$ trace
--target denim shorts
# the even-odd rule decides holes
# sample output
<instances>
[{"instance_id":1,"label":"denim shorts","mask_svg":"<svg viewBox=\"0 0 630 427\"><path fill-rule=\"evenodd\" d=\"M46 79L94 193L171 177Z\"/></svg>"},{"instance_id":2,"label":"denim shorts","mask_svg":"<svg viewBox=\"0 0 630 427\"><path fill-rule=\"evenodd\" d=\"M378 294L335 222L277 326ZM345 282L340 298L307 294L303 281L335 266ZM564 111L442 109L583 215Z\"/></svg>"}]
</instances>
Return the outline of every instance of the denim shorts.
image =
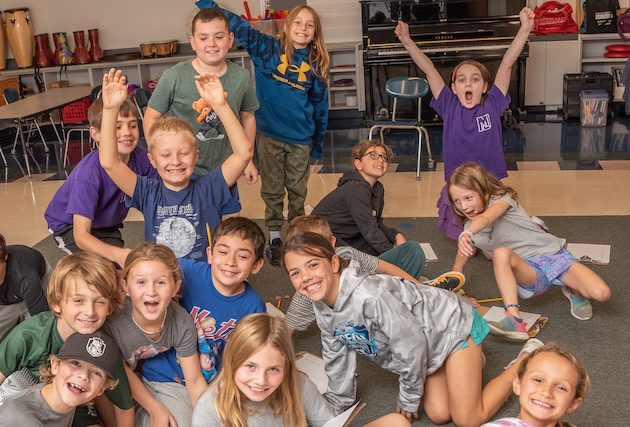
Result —
<instances>
[{"instance_id":1,"label":"denim shorts","mask_svg":"<svg viewBox=\"0 0 630 427\"><path fill-rule=\"evenodd\" d=\"M470 335L473 339L476 345L480 345L483 340L489 332L490 328L481 314L476 310L478 309L473 308L473 323ZM467 341L459 348L462 349L468 347L468 343Z\"/></svg>"},{"instance_id":2,"label":"denim shorts","mask_svg":"<svg viewBox=\"0 0 630 427\"><path fill-rule=\"evenodd\" d=\"M537 277L535 284L526 286L522 285L518 285L518 296L525 299L540 295L556 285L565 286L562 281L562 278L571 265L579 261L567 250L563 248L556 254L552 255L541 256L526 258L525 261L535 269Z\"/></svg>"}]
</instances>

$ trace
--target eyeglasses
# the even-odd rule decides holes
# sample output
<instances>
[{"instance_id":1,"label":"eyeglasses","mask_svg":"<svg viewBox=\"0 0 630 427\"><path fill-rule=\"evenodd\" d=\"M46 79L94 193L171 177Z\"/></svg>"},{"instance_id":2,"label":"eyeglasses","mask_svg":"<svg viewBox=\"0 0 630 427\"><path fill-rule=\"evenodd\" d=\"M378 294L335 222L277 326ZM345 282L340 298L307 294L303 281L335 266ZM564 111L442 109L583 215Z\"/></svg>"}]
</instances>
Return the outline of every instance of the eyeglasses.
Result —
<instances>
[{"instance_id":1,"label":"eyeglasses","mask_svg":"<svg viewBox=\"0 0 630 427\"><path fill-rule=\"evenodd\" d=\"M364 156L368 156L369 155L372 160L382 159L384 162L388 162L389 158L387 154L380 154L374 151L370 151L370 152L364 154Z\"/></svg>"}]
</instances>

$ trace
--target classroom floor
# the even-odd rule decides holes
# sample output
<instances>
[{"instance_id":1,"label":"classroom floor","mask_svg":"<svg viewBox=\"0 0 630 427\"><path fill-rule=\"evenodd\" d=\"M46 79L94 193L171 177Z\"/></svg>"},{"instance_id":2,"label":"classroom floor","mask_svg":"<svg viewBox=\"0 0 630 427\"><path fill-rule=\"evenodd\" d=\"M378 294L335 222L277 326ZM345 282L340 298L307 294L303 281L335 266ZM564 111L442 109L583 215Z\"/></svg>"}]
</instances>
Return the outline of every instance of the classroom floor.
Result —
<instances>
[{"instance_id":1,"label":"classroom floor","mask_svg":"<svg viewBox=\"0 0 630 427\"><path fill-rule=\"evenodd\" d=\"M609 120L606 128L582 128L578 119L563 120L560 116L548 115L535 118L510 130L504 128L504 150L509 171L505 183L517 189L520 201L529 214L541 216L577 216L630 215L630 118L625 116ZM41 143L32 144L29 153L33 179L25 178L24 155L19 147L15 156L10 154L13 137L9 134L0 139L8 166L1 165L0 230L9 244L33 245L49 235L43 214L49 202L71 169L60 167L58 145L46 154ZM395 131L385 136L386 142L391 145L395 153L387 174L382 180L386 190L386 204L384 213L385 217L437 217L436 202L444 182L443 166L441 162L441 125L428 128L436 171L428 171L426 146L422 154L421 179L416 181L415 174L417 135L406 131ZM360 125L359 120L343 119L331 120L324 150L324 158L312 166L306 203L307 214L328 192L334 189L341 174L351 168L350 155L353 144L368 137L368 129ZM264 204L259 194L260 183L250 185L239 183L243 217L264 218ZM80 143L71 144L70 155L71 165L80 160ZM128 220L143 220L138 211L131 211Z\"/></svg>"}]
</instances>

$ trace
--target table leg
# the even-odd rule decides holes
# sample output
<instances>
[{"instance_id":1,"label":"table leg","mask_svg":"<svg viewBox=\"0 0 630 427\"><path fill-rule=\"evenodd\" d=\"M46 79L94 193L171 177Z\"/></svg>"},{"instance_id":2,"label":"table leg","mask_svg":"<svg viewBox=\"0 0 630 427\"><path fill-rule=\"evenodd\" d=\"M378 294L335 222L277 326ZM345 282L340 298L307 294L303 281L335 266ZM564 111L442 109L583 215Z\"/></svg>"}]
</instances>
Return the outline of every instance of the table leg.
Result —
<instances>
[{"instance_id":1,"label":"table leg","mask_svg":"<svg viewBox=\"0 0 630 427\"><path fill-rule=\"evenodd\" d=\"M24 138L23 127L22 119L18 118L17 120L18 124L18 130L22 147L28 175L28 178L32 178L31 174L29 161Z\"/></svg>"}]
</instances>

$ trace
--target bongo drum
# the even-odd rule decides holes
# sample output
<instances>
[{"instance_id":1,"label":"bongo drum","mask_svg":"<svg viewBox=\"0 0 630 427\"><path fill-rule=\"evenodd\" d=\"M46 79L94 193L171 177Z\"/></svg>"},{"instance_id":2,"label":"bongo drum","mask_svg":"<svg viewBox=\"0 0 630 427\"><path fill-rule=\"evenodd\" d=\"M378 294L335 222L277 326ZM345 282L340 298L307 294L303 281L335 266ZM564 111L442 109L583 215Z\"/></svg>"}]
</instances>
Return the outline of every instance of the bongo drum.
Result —
<instances>
[{"instance_id":1,"label":"bongo drum","mask_svg":"<svg viewBox=\"0 0 630 427\"><path fill-rule=\"evenodd\" d=\"M141 56L142 58L146 58L155 56L155 47L153 43L154 42L144 42L139 45L140 50L141 52Z\"/></svg>"},{"instance_id":2,"label":"bongo drum","mask_svg":"<svg viewBox=\"0 0 630 427\"><path fill-rule=\"evenodd\" d=\"M34 41L34 30L29 15L29 8L23 8L19 9L5 10L6 33L9 44L14 57L19 68L25 68L33 65L34 51L35 44Z\"/></svg>"},{"instance_id":3,"label":"bongo drum","mask_svg":"<svg viewBox=\"0 0 630 427\"><path fill-rule=\"evenodd\" d=\"M171 54L172 42L170 41L156 41L154 44L156 53L158 57L168 56Z\"/></svg>"}]
</instances>

